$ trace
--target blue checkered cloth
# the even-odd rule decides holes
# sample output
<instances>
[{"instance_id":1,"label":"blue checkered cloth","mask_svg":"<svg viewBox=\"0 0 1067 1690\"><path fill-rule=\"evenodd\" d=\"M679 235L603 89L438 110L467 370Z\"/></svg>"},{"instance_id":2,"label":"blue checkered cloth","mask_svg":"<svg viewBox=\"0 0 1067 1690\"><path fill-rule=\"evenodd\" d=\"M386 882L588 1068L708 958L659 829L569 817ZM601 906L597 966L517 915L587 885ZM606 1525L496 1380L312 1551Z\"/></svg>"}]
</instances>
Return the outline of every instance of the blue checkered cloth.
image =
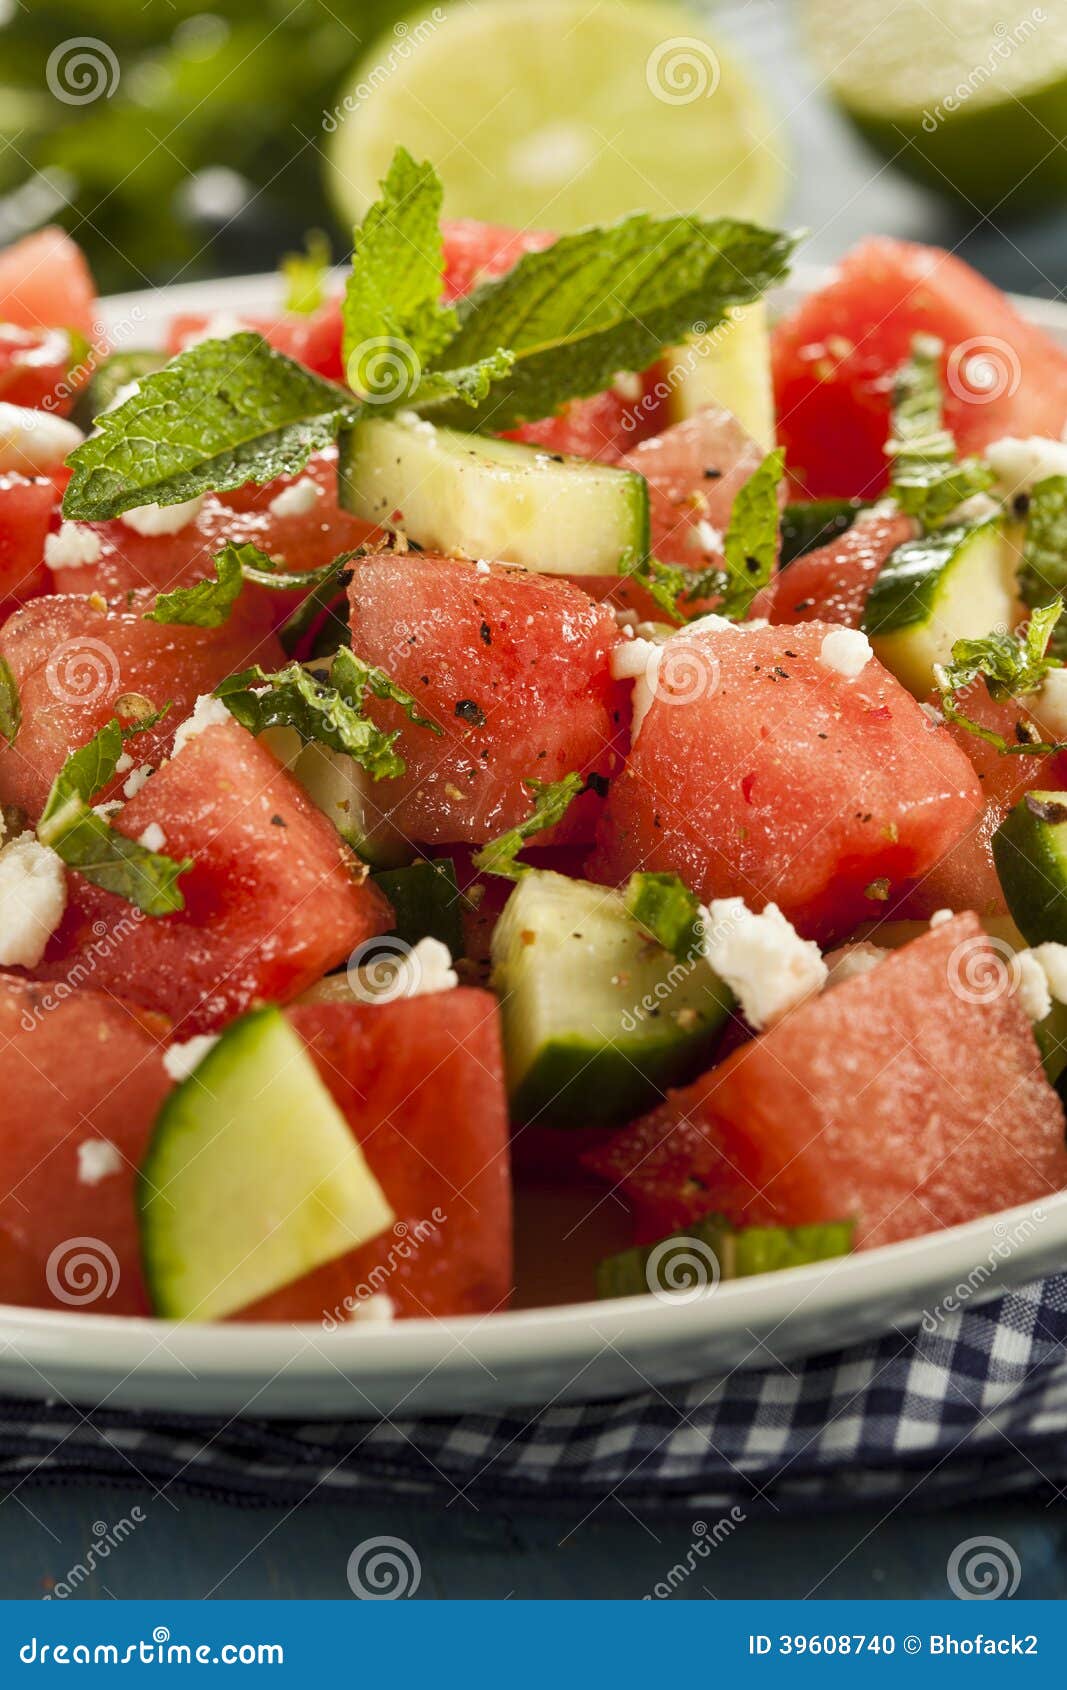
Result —
<instances>
[{"instance_id":1,"label":"blue checkered cloth","mask_svg":"<svg viewBox=\"0 0 1067 1690\"><path fill-rule=\"evenodd\" d=\"M181 1490L244 1503L284 1503L346 1496L368 1501L395 1499L510 1509L537 1506L588 1512L611 1495L637 1510L724 1510L739 1504L747 1517L774 1510L823 1510L874 1502L939 1502L1024 1491L1058 1494L1067 1481L1067 1277L1061 1274L950 1317L933 1332L899 1333L850 1350L698 1384L665 1394L655 1391L613 1402L555 1407L542 1413L368 1422L299 1423L241 1419L222 1424L188 1416L77 1410L10 1400L0 1403L0 1487L92 1480Z\"/></svg>"}]
</instances>

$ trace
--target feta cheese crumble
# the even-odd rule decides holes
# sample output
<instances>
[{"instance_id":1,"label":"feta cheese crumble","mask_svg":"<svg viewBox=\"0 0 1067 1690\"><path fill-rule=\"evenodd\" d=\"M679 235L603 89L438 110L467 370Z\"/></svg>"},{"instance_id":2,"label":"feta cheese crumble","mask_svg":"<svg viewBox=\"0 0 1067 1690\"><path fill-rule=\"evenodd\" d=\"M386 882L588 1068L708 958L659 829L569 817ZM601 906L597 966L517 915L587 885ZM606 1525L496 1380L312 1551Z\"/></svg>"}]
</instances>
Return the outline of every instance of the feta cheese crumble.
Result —
<instances>
[{"instance_id":1,"label":"feta cheese crumble","mask_svg":"<svg viewBox=\"0 0 1067 1690\"><path fill-rule=\"evenodd\" d=\"M824 959L828 969L827 989L869 972L879 965L890 953L886 948L867 941L856 941L827 954Z\"/></svg>"},{"instance_id":2,"label":"feta cheese crumble","mask_svg":"<svg viewBox=\"0 0 1067 1690\"><path fill-rule=\"evenodd\" d=\"M179 724L175 734L171 757L177 756L191 740L209 727L226 723L233 719L226 705L212 694L198 696L192 715Z\"/></svg>"},{"instance_id":3,"label":"feta cheese crumble","mask_svg":"<svg viewBox=\"0 0 1067 1690\"><path fill-rule=\"evenodd\" d=\"M57 854L26 831L0 849L0 967L35 967L40 963L49 938L58 926L66 907L67 885L65 867Z\"/></svg>"},{"instance_id":4,"label":"feta cheese crumble","mask_svg":"<svg viewBox=\"0 0 1067 1690\"><path fill-rule=\"evenodd\" d=\"M611 674L617 680L632 679L634 683L632 698L631 744L636 744L641 728L654 699L664 645L634 635L613 648L611 659Z\"/></svg>"},{"instance_id":5,"label":"feta cheese crumble","mask_svg":"<svg viewBox=\"0 0 1067 1690\"><path fill-rule=\"evenodd\" d=\"M376 1324L392 1321L395 1316L395 1306L392 1299L386 1293L374 1293L368 1297L357 1297L348 1317L354 1322Z\"/></svg>"},{"instance_id":6,"label":"feta cheese crumble","mask_svg":"<svg viewBox=\"0 0 1067 1690\"><path fill-rule=\"evenodd\" d=\"M101 1139L89 1139L78 1145L78 1182L92 1187L107 1177L121 1171L124 1158L112 1142Z\"/></svg>"},{"instance_id":7,"label":"feta cheese crumble","mask_svg":"<svg viewBox=\"0 0 1067 1690\"><path fill-rule=\"evenodd\" d=\"M1048 941L1032 948L1031 954L1043 971L1052 999L1059 1003L1067 1003L1067 945L1052 941Z\"/></svg>"},{"instance_id":8,"label":"feta cheese crumble","mask_svg":"<svg viewBox=\"0 0 1067 1690\"><path fill-rule=\"evenodd\" d=\"M451 951L443 942L431 937L424 937L398 963L396 988L393 995L399 997L412 997L437 993L458 987L458 976L452 965Z\"/></svg>"},{"instance_id":9,"label":"feta cheese crumble","mask_svg":"<svg viewBox=\"0 0 1067 1690\"><path fill-rule=\"evenodd\" d=\"M706 913L704 951L710 966L736 994L746 1019L756 1031L772 1025L788 1012L823 988L828 979L828 968L815 942L803 940L773 902L758 914L751 912L739 897L714 900Z\"/></svg>"},{"instance_id":10,"label":"feta cheese crumble","mask_svg":"<svg viewBox=\"0 0 1067 1690\"><path fill-rule=\"evenodd\" d=\"M1041 1021L1051 1012L1052 1000L1048 979L1040 961L1030 949L1018 952L1015 958L1015 987L1022 1008L1031 1021Z\"/></svg>"},{"instance_id":11,"label":"feta cheese crumble","mask_svg":"<svg viewBox=\"0 0 1067 1690\"><path fill-rule=\"evenodd\" d=\"M1039 436L1024 438L1006 437L986 447L985 458L996 475L1002 491L1009 496L1029 490L1041 480L1054 475L1067 474L1067 443Z\"/></svg>"},{"instance_id":12,"label":"feta cheese crumble","mask_svg":"<svg viewBox=\"0 0 1067 1690\"><path fill-rule=\"evenodd\" d=\"M314 508L321 496L321 489L311 477L303 477L277 494L269 503L269 510L271 514L278 517L299 516L307 514Z\"/></svg>"},{"instance_id":13,"label":"feta cheese crumble","mask_svg":"<svg viewBox=\"0 0 1067 1690\"><path fill-rule=\"evenodd\" d=\"M476 573L480 576L489 576L491 573L491 565L486 560L478 560L475 565Z\"/></svg>"},{"instance_id":14,"label":"feta cheese crumble","mask_svg":"<svg viewBox=\"0 0 1067 1690\"><path fill-rule=\"evenodd\" d=\"M177 1083L184 1081L195 1069L213 1046L217 1043L218 1035L212 1034L199 1034L187 1040L170 1045L164 1053L162 1059L164 1068L169 1077Z\"/></svg>"},{"instance_id":15,"label":"feta cheese crumble","mask_svg":"<svg viewBox=\"0 0 1067 1690\"><path fill-rule=\"evenodd\" d=\"M120 520L128 527L142 536L153 537L173 535L189 525L198 515L204 503L204 494L183 502L169 505L152 504L134 508L122 513Z\"/></svg>"},{"instance_id":16,"label":"feta cheese crumble","mask_svg":"<svg viewBox=\"0 0 1067 1690\"><path fill-rule=\"evenodd\" d=\"M824 667L831 669L847 679L855 679L864 669L874 654L867 635L860 630L844 627L835 627L823 637L820 648L820 661Z\"/></svg>"},{"instance_id":17,"label":"feta cheese crumble","mask_svg":"<svg viewBox=\"0 0 1067 1690\"><path fill-rule=\"evenodd\" d=\"M929 919L929 926L931 930L935 930L954 918L954 912L949 908L943 908L934 912Z\"/></svg>"},{"instance_id":18,"label":"feta cheese crumble","mask_svg":"<svg viewBox=\"0 0 1067 1690\"><path fill-rule=\"evenodd\" d=\"M152 822L143 830L138 839L138 843L146 849L152 852L160 852L165 848L166 838L163 828L156 822Z\"/></svg>"},{"instance_id":19,"label":"feta cheese crumble","mask_svg":"<svg viewBox=\"0 0 1067 1690\"><path fill-rule=\"evenodd\" d=\"M58 468L70 452L84 440L83 431L66 419L47 412L0 402L0 472L16 471L26 475Z\"/></svg>"},{"instance_id":20,"label":"feta cheese crumble","mask_svg":"<svg viewBox=\"0 0 1067 1690\"><path fill-rule=\"evenodd\" d=\"M691 526L688 542L707 554L721 554L724 546L724 534L704 517Z\"/></svg>"},{"instance_id":21,"label":"feta cheese crumble","mask_svg":"<svg viewBox=\"0 0 1067 1690\"><path fill-rule=\"evenodd\" d=\"M143 764L132 771L124 782L122 790L126 799L131 799L140 791L154 771L151 765Z\"/></svg>"},{"instance_id":22,"label":"feta cheese crumble","mask_svg":"<svg viewBox=\"0 0 1067 1690\"><path fill-rule=\"evenodd\" d=\"M44 560L51 569L73 569L97 563L102 555L102 545L99 534L88 526L70 521L63 521L58 531L47 535L44 544Z\"/></svg>"}]
</instances>

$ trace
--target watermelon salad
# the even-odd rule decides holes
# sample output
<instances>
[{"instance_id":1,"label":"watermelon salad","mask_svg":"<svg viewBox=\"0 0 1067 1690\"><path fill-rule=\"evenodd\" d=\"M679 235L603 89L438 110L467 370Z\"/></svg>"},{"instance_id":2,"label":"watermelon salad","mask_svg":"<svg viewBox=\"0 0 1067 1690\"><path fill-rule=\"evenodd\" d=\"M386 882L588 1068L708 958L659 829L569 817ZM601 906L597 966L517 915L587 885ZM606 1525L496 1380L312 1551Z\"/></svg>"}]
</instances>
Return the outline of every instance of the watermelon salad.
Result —
<instances>
[{"instance_id":1,"label":"watermelon salad","mask_svg":"<svg viewBox=\"0 0 1067 1690\"><path fill-rule=\"evenodd\" d=\"M50 229L0 254L0 1078L0 1302L171 1319L345 1323L498 1312L513 1294L512 1198L536 1177L627 1214L630 1246L604 1259L586 1291L610 1297L670 1291L677 1251L718 1279L795 1268L1029 1204L1067 1187L1063 1078L1067 1047L1067 353L954 256L885 239L866 242L795 310L772 320L765 297L787 275L791 238L732 220L643 217L565 237L441 221L437 175L399 150L341 278L303 266L299 294L274 316L175 316L160 347L108 342L83 257ZM537 1248L565 1256L563 1229Z\"/></svg>"}]
</instances>

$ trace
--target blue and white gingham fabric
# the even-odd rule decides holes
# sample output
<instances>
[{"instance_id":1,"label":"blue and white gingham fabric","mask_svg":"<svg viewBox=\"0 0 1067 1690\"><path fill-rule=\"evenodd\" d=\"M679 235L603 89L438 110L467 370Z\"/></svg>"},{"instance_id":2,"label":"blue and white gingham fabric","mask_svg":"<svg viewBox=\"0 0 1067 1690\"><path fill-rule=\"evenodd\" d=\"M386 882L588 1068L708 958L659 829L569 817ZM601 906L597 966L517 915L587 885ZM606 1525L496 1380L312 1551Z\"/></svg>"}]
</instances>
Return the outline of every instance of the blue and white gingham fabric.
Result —
<instances>
[{"instance_id":1,"label":"blue and white gingham fabric","mask_svg":"<svg viewBox=\"0 0 1067 1690\"><path fill-rule=\"evenodd\" d=\"M934 1332L898 1333L848 1351L690 1386L668 1394L652 1392L614 1402L553 1408L543 1413L376 1422L298 1423L242 1419L221 1424L186 1416L143 1415L5 1400L0 1405L0 1490L85 1479L171 1488L247 1503L282 1503L347 1496L370 1501L401 1497L464 1508L562 1507L587 1512L610 1496L643 1510L743 1507L746 1517L765 1511L830 1509L870 1502L929 1504L1023 1490L1056 1495L1067 1483L1067 1275L1059 1275L951 1317Z\"/></svg>"}]
</instances>

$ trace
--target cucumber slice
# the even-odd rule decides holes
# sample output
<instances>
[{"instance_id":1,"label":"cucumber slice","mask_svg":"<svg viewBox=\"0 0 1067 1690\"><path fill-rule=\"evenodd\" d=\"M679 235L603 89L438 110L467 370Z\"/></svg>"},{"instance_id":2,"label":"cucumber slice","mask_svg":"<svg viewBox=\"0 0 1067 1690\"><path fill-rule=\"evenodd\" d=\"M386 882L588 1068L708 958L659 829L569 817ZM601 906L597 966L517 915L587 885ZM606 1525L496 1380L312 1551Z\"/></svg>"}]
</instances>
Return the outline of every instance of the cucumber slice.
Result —
<instances>
[{"instance_id":1,"label":"cucumber slice","mask_svg":"<svg viewBox=\"0 0 1067 1690\"><path fill-rule=\"evenodd\" d=\"M982 637L997 627L1011 627L1016 619L1015 558L999 517L977 525L951 527L904 543L891 553L875 582L867 602L863 622L878 657L917 697L925 697L933 685L933 665L950 661L953 643L963 637Z\"/></svg>"},{"instance_id":2,"label":"cucumber slice","mask_svg":"<svg viewBox=\"0 0 1067 1690\"><path fill-rule=\"evenodd\" d=\"M853 1221L808 1224L792 1228L770 1227L733 1228L723 1217L711 1215L696 1222L684 1233L673 1234L653 1246L636 1247L603 1260L597 1268L596 1287L600 1299L655 1293L693 1294L702 1287L710 1288L720 1282L791 1268L848 1254L852 1247Z\"/></svg>"},{"instance_id":3,"label":"cucumber slice","mask_svg":"<svg viewBox=\"0 0 1067 1690\"><path fill-rule=\"evenodd\" d=\"M770 345L765 301L759 300L745 307L733 307L722 323L704 335L694 337L665 354L667 368L664 380L669 390L668 413L671 422L681 422L703 407L716 404L731 412L754 441L768 453L776 443L775 411L770 360Z\"/></svg>"},{"instance_id":4,"label":"cucumber slice","mask_svg":"<svg viewBox=\"0 0 1067 1690\"><path fill-rule=\"evenodd\" d=\"M157 1120L138 1176L137 1199L144 1273L154 1314L173 1319L218 1320L372 1239L396 1219L352 1132L324 1086L303 1042L275 1005L268 1005L232 1022L193 1072L167 1099Z\"/></svg>"},{"instance_id":5,"label":"cucumber slice","mask_svg":"<svg viewBox=\"0 0 1067 1690\"><path fill-rule=\"evenodd\" d=\"M854 499L825 499L787 504L782 514L780 533L780 568L811 551L827 544L851 528L860 512L867 507L862 501Z\"/></svg>"},{"instance_id":6,"label":"cucumber slice","mask_svg":"<svg viewBox=\"0 0 1067 1690\"><path fill-rule=\"evenodd\" d=\"M449 948L454 962L465 954L461 898L452 861L446 858L432 861L423 859L409 866L375 874L373 878L392 906L396 923L391 935L412 947L425 937L434 937Z\"/></svg>"},{"instance_id":7,"label":"cucumber slice","mask_svg":"<svg viewBox=\"0 0 1067 1690\"><path fill-rule=\"evenodd\" d=\"M1048 940L1067 944L1067 792L1034 791L1028 793L1009 813L992 838L992 853L1001 887L1013 919L1027 942L1035 945Z\"/></svg>"},{"instance_id":8,"label":"cucumber slice","mask_svg":"<svg viewBox=\"0 0 1067 1690\"><path fill-rule=\"evenodd\" d=\"M505 1052L513 1114L519 1122L553 1126L610 1125L630 1118L656 1099L663 1087L690 1078L705 1066L735 1000L704 959L680 961L646 936L626 913L622 893L546 870L531 870L519 880L495 929L492 942L493 985L500 994Z\"/></svg>"},{"instance_id":9,"label":"cucumber slice","mask_svg":"<svg viewBox=\"0 0 1067 1690\"><path fill-rule=\"evenodd\" d=\"M406 533L410 539L428 550L508 562L546 574L616 575L646 556L649 548L649 503L647 482L636 473L549 453L524 444L440 428L420 419L376 418L361 422L343 435L340 446L339 494L342 505L369 522Z\"/></svg>"},{"instance_id":10,"label":"cucumber slice","mask_svg":"<svg viewBox=\"0 0 1067 1690\"><path fill-rule=\"evenodd\" d=\"M375 868L391 868L409 863L414 855L414 846L394 827L377 799L376 788L380 787L354 759L316 742L305 744L296 730L288 727L270 727L259 737L336 827L343 838L362 859Z\"/></svg>"}]
</instances>

